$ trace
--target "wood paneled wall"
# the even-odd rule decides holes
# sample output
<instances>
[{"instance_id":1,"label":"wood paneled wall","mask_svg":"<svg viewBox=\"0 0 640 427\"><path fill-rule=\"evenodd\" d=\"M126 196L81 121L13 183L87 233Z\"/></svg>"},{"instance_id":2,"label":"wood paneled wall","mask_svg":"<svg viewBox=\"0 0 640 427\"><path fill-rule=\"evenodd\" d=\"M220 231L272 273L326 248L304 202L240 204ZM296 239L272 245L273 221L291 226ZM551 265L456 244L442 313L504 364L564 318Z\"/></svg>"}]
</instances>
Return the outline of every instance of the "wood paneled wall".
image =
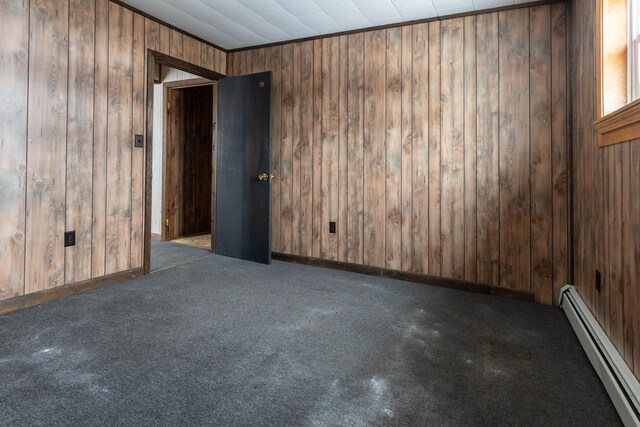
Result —
<instances>
[{"instance_id":1,"label":"wood paneled wall","mask_svg":"<svg viewBox=\"0 0 640 427\"><path fill-rule=\"evenodd\" d=\"M598 148L593 122L597 118L595 42L596 24L596 0L572 1L572 56L574 67L571 71L573 90L573 131L574 135L572 176L573 180L573 208L574 284L591 310L638 378L640 378L640 311L637 306L640 299L640 140ZM600 293L595 289L595 273L597 268L602 274L602 284Z\"/></svg>"},{"instance_id":2,"label":"wood paneled wall","mask_svg":"<svg viewBox=\"0 0 640 427\"><path fill-rule=\"evenodd\" d=\"M0 0L0 82L0 212L3 219L0 223L0 299L7 298L141 267L143 255L144 176L144 149L133 149L133 135L145 131L146 49L150 48L225 74L226 54L107 0ZM64 248L64 230L76 230L76 246Z\"/></svg>"},{"instance_id":3,"label":"wood paneled wall","mask_svg":"<svg viewBox=\"0 0 640 427\"><path fill-rule=\"evenodd\" d=\"M227 55L229 73L235 75L271 70L274 78L273 121L273 251L337 260L475 281L532 292L539 303L552 304L568 279L567 106L567 69L566 4L560 3L352 34L238 52ZM329 234L329 221L337 222L337 233Z\"/></svg>"},{"instance_id":4,"label":"wood paneled wall","mask_svg":"<svg viewBox=\"0 0 640 427\"><path fill-rule=\"evenodd\" d=\"M211 232L212 198L212 178L213 152L212 147L213 119L213 83L205 86L169 89L168 94L170 108L167 117L167 139L166 144L167 156L165 164L166 182L166 216L168 224L165 238L169 240L182 236Z\"/></svg>"}]
</instances>

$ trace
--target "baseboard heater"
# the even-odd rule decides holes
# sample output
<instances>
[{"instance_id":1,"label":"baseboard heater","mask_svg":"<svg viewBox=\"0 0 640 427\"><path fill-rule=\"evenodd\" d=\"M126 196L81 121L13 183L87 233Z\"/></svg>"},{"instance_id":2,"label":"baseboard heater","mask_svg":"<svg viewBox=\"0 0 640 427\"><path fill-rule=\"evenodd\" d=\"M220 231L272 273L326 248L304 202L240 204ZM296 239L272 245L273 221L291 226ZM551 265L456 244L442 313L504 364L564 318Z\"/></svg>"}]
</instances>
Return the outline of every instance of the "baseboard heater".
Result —
<instances>
[{"instance_id":1,"label":"baseboard heater","mask_svg":"<svg viewBox=\"0 0 640 427\"><path fill-rule=\"evenodd\" d=\"M560 304L582 345L595 370L598 374L625 426L630 427L640 427L640 383L634 375L602 329L578 293L574 286L567 285L562 288L560 295Z\"/></svg>"}]
</instances>

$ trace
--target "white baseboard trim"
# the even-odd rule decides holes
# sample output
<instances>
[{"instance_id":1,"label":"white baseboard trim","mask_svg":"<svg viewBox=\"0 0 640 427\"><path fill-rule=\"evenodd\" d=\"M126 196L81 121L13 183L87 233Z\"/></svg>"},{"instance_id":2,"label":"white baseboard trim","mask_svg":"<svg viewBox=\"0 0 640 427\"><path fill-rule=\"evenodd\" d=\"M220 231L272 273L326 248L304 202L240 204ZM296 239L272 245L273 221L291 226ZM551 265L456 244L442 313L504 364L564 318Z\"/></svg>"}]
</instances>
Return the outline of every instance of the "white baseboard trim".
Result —
<instances>
[{"instance_id":1,"label":"white baseboard trim","mask_svg":"<svg viewBox=\"0 0 640 427\"><path fill-rule=\"evenodd\" d=\"M624 361L574 287L566 284L562 289L560 295L560 304L580 341L586 353L607 391L625 426L630 427L640 427L640 383Z\"/></svg>"}]
</instances>

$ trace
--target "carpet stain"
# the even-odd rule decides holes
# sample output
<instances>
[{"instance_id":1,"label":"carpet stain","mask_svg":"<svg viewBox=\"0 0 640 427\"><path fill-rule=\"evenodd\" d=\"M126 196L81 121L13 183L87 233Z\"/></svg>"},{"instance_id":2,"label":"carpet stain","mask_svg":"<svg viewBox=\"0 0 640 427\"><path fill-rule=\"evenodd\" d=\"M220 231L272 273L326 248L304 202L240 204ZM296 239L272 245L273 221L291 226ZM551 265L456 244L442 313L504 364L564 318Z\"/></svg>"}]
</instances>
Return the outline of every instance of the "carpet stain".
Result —
<instances>
[{"instance_id":1,"label":"carpet stain","mask_svg":"<svg viewBox=\"0 0 640 427\"><path fill-rule=\"evenodd\" d=\"M305 310L305 312L300 315L295 322L287 322L282 324L281 327L284 330L303 330L314 329L318 327L320 323L338 314L340 309L333 308L329 309L315 308L310 308Z\"/></svg>"},{"instance_id":2,"label":"carpet stain","mask_svg":"<svg viewBox=\"0 0 640 427\"><path fill-rule=\"evenodd\" d=\"M308 417L308 425L315 426L359 426L381 425L385 424L395 416L392 403L392 394L387 380L377 375L369 379L354 383L342 383L338 380L333 380L328 387L325 396L316 406L314 412Z\"/></svg>"}]
</instances>

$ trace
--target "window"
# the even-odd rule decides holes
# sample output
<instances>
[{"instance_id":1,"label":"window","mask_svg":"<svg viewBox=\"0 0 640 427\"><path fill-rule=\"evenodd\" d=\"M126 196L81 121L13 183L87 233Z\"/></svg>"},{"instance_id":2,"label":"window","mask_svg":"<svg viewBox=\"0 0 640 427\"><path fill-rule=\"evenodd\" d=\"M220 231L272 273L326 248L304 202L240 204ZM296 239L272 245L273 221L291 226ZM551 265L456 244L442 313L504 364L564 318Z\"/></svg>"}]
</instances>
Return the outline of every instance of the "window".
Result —
<instances>
[{"instance_id":1,"label":"window","mask_svg":"<svg viewBox=\"0 0 640 427\"><path fill-rule=\"evenodd\" d=\"M640 0L597 0L596 64L597 90L597 109L598 115L595 125L598 132L598 144L604 146L640 138Z\"/></svg>"}]
</instances>

